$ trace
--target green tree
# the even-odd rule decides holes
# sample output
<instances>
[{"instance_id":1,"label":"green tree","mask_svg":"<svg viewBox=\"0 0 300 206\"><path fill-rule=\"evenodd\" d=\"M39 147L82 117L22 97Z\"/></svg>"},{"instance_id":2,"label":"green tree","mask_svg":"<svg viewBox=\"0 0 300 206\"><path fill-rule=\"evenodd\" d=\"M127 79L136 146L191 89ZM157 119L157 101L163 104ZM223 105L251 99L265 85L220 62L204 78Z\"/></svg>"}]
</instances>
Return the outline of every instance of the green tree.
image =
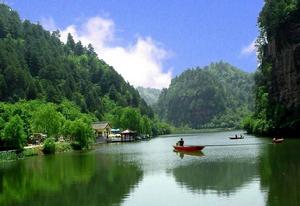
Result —
<instances>
[{"instance_id":1,"label":"green tree","mask_svg":"<svg viewBox=\"0 0 300 206\"><path fill-rule=\"evenodd\" d=\"M88 148L90 144L94 141L95 136L92 129L90 124L85 123L82 119L78 119L80 120L75 120L70 126L69 132L71 133L72 141L73 139L73 144L72 144L74 149L81 149Z\"/></svg>"},{"instance_id":2,"label":"green tree","mask_svg":"<svg viewBox=\"0 0 300 206\"><path fill-rule=\"evenodd\" d=\"M145 116L143 116L140 120L140 132L143 134L147 134L151 135L151 122L149 118Z\"/></svg>"},{"instance_id":3,"label":"green tree","mask_svg":"<svg viewBox=\"0 0 300 206\"><path fill-rule=\"evenodd\" d=\"M72 35L69 33L68 32L67 43L68 44L66 44L68 48L74 52L75 48L76 45Z\"/></svg>"},{"instance_id":4,"label":"green tree","mask_svg":"<svg viewBox=\"0 0 300 206\"><path fill-rule=\"evenodd\" d=\"M135 109L128 107L123 109L122 114L120 119L121 123L121 127L125 129L130 129L136 131L140 131L140 121L141 117L139 112Z\"/></svg>"},{"instance_id":5,"label":"green tree","mask_svg":"<svg viewBox=\"0 0 300 206\"><path fill-rule=\"evenodd\" d=\"M32 122L32 128L34 132L43 133L47 134L48 137L57 137L60 133L61 128L64 121L64 117L60 114L62 113L57 112L55 106L52 104L45 104L47 105L42 105L38 108L36 112L33 113Z\"/></svg>"}]
</instances>

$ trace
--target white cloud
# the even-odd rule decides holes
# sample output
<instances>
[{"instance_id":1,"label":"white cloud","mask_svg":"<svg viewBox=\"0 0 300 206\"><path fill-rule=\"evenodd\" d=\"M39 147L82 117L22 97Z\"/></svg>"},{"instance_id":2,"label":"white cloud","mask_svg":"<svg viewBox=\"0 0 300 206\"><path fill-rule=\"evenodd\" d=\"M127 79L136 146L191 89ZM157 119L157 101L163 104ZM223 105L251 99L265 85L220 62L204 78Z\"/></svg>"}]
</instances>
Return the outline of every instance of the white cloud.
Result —
<instances>
[{"instance_id":1,"label":"white cloud","mask_svg":"<svg viewBox=\"0 0 300 206\"><path fill-rule=\"evenodd\" d=\"M91 43L95 49L99 57L112 66L131 84L135 86L158 88L168 87L171 81L172 75L170 68L166 73L163 69L163 62L171 55L150 37L137 37L134 43L125 47L121 46L111 46L111 43L115 43L117 38L115 36L115 25L112 20L99 17L93 17L79 27L75 25L70 25L61 32L61 40L66 42L68 33L71 33L76 42L80 40L84 45Z\"/></svg>"},{"instance_id":2,"label":"white cloud","mask_svg":"<svg viewBox=\"0 0 300 206\"><path fill-rule=\"evenodd\" d=\"M257 49L256 48L255 44L256 40L253 40L249 45L242 48L241 53L242 56L249 56L255 54L256 54Z\"/></svg>"},{"instance_id":3,"label":"white cloud","mask_svg":"<svg viewBox=\"0 0 300 206\"><path fill-rule=\"evenodd\" d=\"M46 30L53 31L57 30L57 25L55 23L54 19L50 17L51 18L42 18L40 23Z\"/></svg>"}]
</instances>

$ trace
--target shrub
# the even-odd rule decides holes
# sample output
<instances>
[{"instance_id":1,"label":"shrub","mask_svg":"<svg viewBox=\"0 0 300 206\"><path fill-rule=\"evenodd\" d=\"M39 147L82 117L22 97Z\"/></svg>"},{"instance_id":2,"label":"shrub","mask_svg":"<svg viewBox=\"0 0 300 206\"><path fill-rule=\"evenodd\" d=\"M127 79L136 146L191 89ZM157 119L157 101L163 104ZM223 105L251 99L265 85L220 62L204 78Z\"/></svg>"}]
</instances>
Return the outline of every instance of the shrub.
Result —
<instances>
[{"instance_id":1,"label":"shrub","mask_svg":"<svg viewBox=\"0 0 300 206\"><path fill-rule=\"evenodd\" d=\"M4 151L0 152L0 162L9 161L10 161L18 159L18 154L17 156L16 152L12 151Z\"/></svg>"},{"instance_id":2,"label":"shrub","mask_svg":"<svg viewBox=\"0 0 300 206\"><path fill-rule=\"evenodd\" d=\"M61 143L56 143L55 150L57 152L64 152L72 150L71 144L67 142L59 142Z\"/></svg>"},{"instance_id":3,"label":"shrub","mask_svg":"<svg viewBox=\"0 0 300 206\"><path fill-rule=\"evenodd\" d=\"M24 157L31 156L35 156L39 154L39 148L28 148L30 149L25 149L22 153L22 154Z\"/></svg>"}]
</instances>

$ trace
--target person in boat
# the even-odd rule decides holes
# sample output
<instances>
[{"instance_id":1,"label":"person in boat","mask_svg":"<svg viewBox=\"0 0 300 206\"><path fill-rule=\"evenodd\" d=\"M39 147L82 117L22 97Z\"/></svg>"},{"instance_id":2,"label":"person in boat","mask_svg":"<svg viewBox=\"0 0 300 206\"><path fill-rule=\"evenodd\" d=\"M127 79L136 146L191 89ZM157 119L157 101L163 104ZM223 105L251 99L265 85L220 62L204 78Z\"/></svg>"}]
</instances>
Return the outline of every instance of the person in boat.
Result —
<instances>
[{"instance_id":1,"label":"person in boat","mask_svg":"<svg viewBox=\"0 0 300 206\"><path fill-rule=\"evenodd\" d=\"M183 146L184 145L184 141L182 137L177 143L178 146Z\"/></svg>"},{"instance_id":2,"label":"person in boat","mask_svg":"<svg viewBox=\"0 0 300 206\"><path fill-rule=\"evenodd\" d=\"M235 134L235 138L238 138L237 134Z\"/></svg>"}]
</instances>

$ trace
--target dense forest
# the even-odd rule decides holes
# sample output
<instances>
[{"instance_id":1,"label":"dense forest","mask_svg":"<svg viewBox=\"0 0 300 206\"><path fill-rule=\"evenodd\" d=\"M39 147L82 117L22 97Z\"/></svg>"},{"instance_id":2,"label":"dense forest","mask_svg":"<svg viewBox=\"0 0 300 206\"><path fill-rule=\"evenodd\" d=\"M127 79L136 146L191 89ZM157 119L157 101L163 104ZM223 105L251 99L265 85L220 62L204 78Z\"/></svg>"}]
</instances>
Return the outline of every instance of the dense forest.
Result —
<instances>
[{"instance_id":1,"label":"dense forest","mask_svg":"<svg viewBox=\"0 0 300 206\"><path fill-rule=\"evenodd\" d=\"M41 25L32 23L27 20L22 21L17 12L13 10L4 4L0 4L0 102L0 116L1 126L0 146L11 149L15 148L19 149L26 144L26 140L32 132L45 132L50 137L58 137L64 133L63 128L67 127L68 121L77 124L82 124L88 134L85 136L90 136L90 122L98 120L109 121L113 127L128 128L144 134L156 135L169 130L168 126L160 122L155 118L152 110L140 96L137 90L123 79L116 71L97 56L92 45L83 46L81 42L75 42L73 38L69 33L66 44L61 42L59 31L50 32L43 29ZM56 115L58 124L54 130L47 128L47 114ZM69 117L63 110L70 110L79 114ZM76 134L68 133L64 136L76 136ZM61 110L61 104L68 106Z\"/></svg>"},{"instance_id":2,"label":"dense forest","mask_svg":"<svg viewBox=\"0 0 300 206\"><path fill-rule=\"evenodd\" d=\"M300 34L299 30L300 22L300 6L297 0L274 0L270 1L266 1L258 19L260 34L257 40L258 55L260 64L255 75L255 113L244 120L244 128L249 132L264 135L296 135L300 127L300 86L299 82L300 76L300 45Z\"/></svg>"},{"instance_id":3,"label":"dense forest","mask_svg":"<svg viewBox=\"0 0 300 206\"><path fill-rule=\"evenodd\" d=\"M159 96L161 92L161 90L159 89L151 88L137 87L137 89L141 97L145 100L148 105L152 106L157 103Z\"/></svg>"},{"instance_id":4,"label":"dense forest","mask_svg":"<svg viewBox=\"0 0 300 206\"><path fill-rule=\"evenodd\" d=\"M167 89L163 89L157 104L157 112L161 118L177 126L195 128L239 128L241 119L251 111L253 107L253 102L252 90L254 82L253 75L244 72L234 67L227 63L221 62L217 63L213 63L203 68L188 69L180 75L173 79L169 88Z\"/></svg>"}]
</instances>

